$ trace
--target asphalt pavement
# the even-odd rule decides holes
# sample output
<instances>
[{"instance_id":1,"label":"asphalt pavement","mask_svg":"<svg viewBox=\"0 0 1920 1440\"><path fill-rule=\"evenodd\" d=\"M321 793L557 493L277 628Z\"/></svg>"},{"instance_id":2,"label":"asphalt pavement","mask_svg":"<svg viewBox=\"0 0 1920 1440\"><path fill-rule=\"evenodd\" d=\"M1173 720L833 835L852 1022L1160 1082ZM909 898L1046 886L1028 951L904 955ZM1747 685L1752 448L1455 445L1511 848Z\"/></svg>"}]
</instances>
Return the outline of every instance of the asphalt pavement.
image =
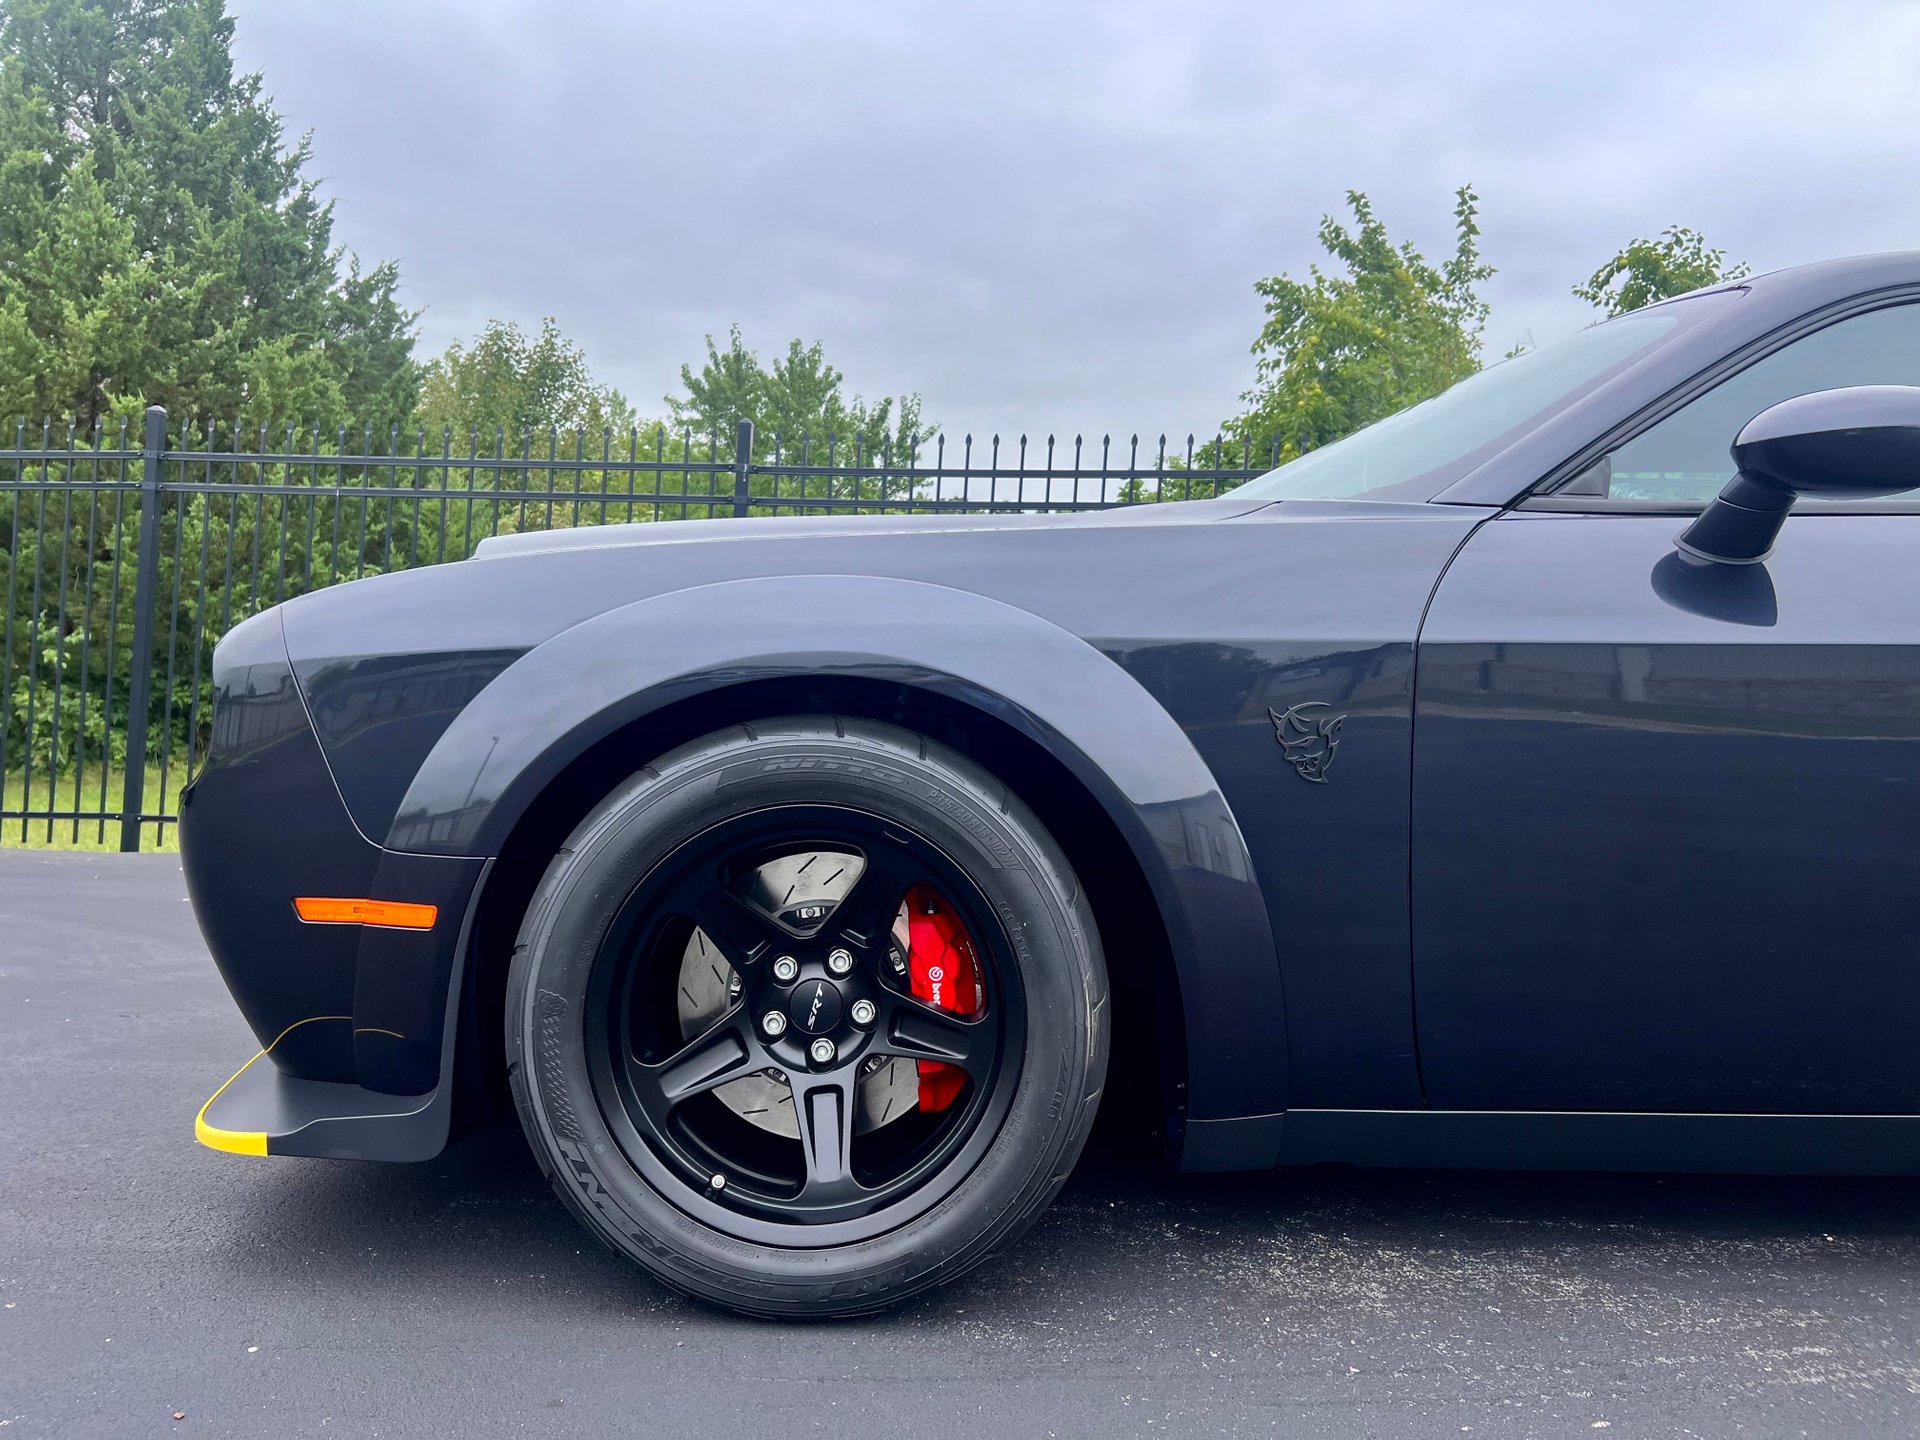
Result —
<instances>
[{"instance_id":1,"label":"asphalt pavement","mask_svg":"<svg viewBox=\"0 0 1920 1440\"><path fill-rule=\"evenodd\" d=\"M513 1129L477 1134L428 1165L390 1166L217 1155L191 1140L197 1106L255 1048L197 936L175 856L0 853L0 1436L975 1436L1910 1436L1920 1429L1920 1181L1318 1171L1230 1177L1173 1177L1112 1152L1093 1156L1025 1242L990 1268L877 1320L798 1326L741 1321L675 1298L589 1241L546 1189Z\"/></svg>"}]
</instances>

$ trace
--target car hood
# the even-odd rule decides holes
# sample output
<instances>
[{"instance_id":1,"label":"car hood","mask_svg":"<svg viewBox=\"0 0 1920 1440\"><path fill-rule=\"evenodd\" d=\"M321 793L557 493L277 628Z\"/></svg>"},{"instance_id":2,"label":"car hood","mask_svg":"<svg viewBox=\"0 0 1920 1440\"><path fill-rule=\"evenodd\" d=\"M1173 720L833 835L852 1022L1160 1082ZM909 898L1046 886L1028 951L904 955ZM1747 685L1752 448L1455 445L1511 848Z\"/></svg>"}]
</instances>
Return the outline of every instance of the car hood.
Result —
<instances>
[{"instance_id":1,"label":"car hood","mask_svg":"<svg viewBox=\"0 0 1920 1440\"><path fill-rule=\"evenodd\" d=\"M846 538L862 535L903 535L965 532L1197 524L1233 518L1276 502L1231 496L1169 504L1135 504L1106 509L1061 513L948 511L930 514L869 513L721 518L601 525L493 536L478 543L474 559L490 560L561 551L707 543L728 540L826 538Z\"/></svg>"}]
</instances>

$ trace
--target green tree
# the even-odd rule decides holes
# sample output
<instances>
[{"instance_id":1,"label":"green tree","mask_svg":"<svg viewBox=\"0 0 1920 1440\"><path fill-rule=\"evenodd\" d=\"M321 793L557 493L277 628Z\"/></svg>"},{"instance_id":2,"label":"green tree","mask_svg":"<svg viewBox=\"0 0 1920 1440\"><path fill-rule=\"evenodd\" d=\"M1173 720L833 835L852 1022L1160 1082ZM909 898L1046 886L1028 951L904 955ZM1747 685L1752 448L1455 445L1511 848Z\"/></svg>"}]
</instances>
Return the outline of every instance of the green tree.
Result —
<instances>
[{"instance_id":1,"label":"green tree","mask_svg":"<svg viewBox=\"0 0 1920 1440\"><path fill-rule=\"evenodd\" d=\"M471 343L456 341L424 367L418 411L420 421L434 436L450 428L458 442L473 434L489 445L502 434L508 444L521 444L526 436L577 432L598 434L609 427L623 434L635 421L634 411L620 391L595 380L583 349L561 334L554 317L546 317L537 337L530 338L513 322L491 321Z\"/></svg>"},{"instance_id":2,"label":"green tree","mask_svg":"<svg viewBox=\"0 0 1920 1440\"><path fill-rule=\"evenodd\" d=\"M1611 318L1672 296L1743 277L1751 272L1746 262L1728 264L1724 250L1708 247L1701 233L1677 225L1664 230L1657 239L1635 239L1596 270L1585 283L1572 286L1572 293L1601 309Z\"/></svg>"},{"instance_id":3,"label":"green tree","mask_svg":"<svg viewBox=\"0 0 1920 1440\"><path fill-rule=\"evenodd\" d=\"M413 316L399 301L395 266L363 267L332 241L332 211L307 173L307 142L289 143L256 75L235 73L225 0L0 0L0 415L32 417L31 439L75 444L83 476L93 436L138 444L140 409L153 402L170 409L173 437L202 445L269 436L277 443L332 443L349 421L382 434L413 415L418 389ZM161 498L161 593L178 599L153 639L150 738L154 755L208 722L206 653L227 624L298 591L438 556L419 532L420 507L378 496L347 503L306 492L281 465L237 461L222 478L274 487L265 493ZM101 718L126 707L140 501L121 492L62 494L21 490L0 515L0 588L8 598L0 652L13 712L0 717L0 746L13 766L28 746L53 771L84 754L120 761ZM97 700L90 712L35 702L49 674L55 687L83 685ZM15 466L19 479L53 478L48 467ZM333 476L352 485L368 475L341 464Z\"/></svg>"},{"instance_id":4,"label":"green tree","mask_svg":"<svg viewBox=\"0 0 1920 1440\"><path fill-rule=\"evenodd\" d=\"M754 422L753 458L760 463L850 466L867 473L836 481L831 476L759 474L750 481L756 513L778 513L778 499L851 498L886 501L908 499L917 489L911 468L934 428L924 420L918 393L869 402L857 395L847 396L843 374L825 360L822 344L791 340L785 354L768 365L746 346L737 325L730 328L725 349L706 336L706 360L697 372L690 363L680 369L685 394L666 399L685 446L702 445L719 458L732 458L740 420Z\"/></svg>"},{"instance_id":5,"label":"green tree","mask_svg":"<svg viewBox=\"0 0 1920 1440\"><path fill-rule=\"evenodd\" d=\"M235 74L231 56L233 24L222 0L9 0L0 10L0 401L15 413L76 418L84 435L96 419L135 415L144 404L163 403L176 417L211 416L261 423L360 421L382 430L410 415L417 390L413 315L397 302L398 272L390 263L366 269L331 241L332 211L306 173L308 143L289 144L257 74Z\"/></svg>"},{"instance_id":6,"label":"green tree","mask_svg":"<svg viewBox=\"0 0 1920 1440\"><path fill-rule=\"evenodd\" d=\"M880 465L883 456L904 464L934 429L923 419L921 399L916 393L871 402L846 393L844 375L825 360L821 343L790 342L785 354L768 365L746 346L738 326L733 326L724 350L708 335L705 361L697 373L690 364L680 368L685 395L666 397L674 422L684 429L731 444L739 420L754 422L756 458L770 459L776 448L783 458L796 462L804 449L814 463L825 463L830 450L836 463Z\"/></svg>"},{"instance_id":7,"label":"green tree","mask_svg":"<svg viewBox=\"0 0 1920 1440\"><path fill-rule=\"evenodd\" d=\"M656 519L660 507L631 498L677 489L715 497L720 492L712 469L688 470L687 462L711 460L708 450L669 435L661 422L641 419L620 390L596 380L583 349L561 333L555 318L547 317L533 338L511 322L492 321L470 342L455 342L425 365L418 414L423 444L436 453L445 448L459 455L572 459L580 467L558 475L510 465L454 473L454 483L491 494L480 502L458 501L448 507L449 546L458 555L489 534L528 529L567 528L580 523ZM626 470L592 467L593 459L627 463Z\"/></svg>"},{"instance_id":8,"label":"green tree","mask_svg":"<svg viewBox=\"0 0 1920 1440\"><path fill-rule=\"evenodd\" d=\"M1253 345L1257 383L1241 397L1248 408L1222 426L1226 444L1210 448L1210 463L1235 463L1242 450L1284 461L1441 392L1480 367L1481 334L1489 311L1479 289L1495 271L1479 255L1478 195L1465 185L1456 192L1453 254L1436 267L1409 242L1395 245L1364 192L1348 191L1352 228L1330 215L1323 217L1318 239L1340 269L1333 273L1313 265L1306 281L1283 274L1256 281L1255 290L1264 300L1266 320Z\"/></svg>"}]
</instances>

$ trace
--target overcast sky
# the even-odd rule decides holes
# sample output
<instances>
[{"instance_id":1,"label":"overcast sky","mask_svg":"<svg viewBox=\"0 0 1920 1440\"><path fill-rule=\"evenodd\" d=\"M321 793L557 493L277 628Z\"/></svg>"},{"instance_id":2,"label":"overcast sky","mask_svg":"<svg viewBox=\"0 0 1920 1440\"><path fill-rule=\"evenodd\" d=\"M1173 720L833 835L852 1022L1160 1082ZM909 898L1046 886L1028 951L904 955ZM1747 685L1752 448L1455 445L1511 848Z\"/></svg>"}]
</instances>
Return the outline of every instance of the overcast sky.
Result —
<instances>
[{"instance_id":1,"label":"overcast sky","mask_svg":"<svg viewBox=\"0 0 1920 1440\"><path fill-rule=\"evenodd\" d=\"M1448 248L1452 189L1469 181L1482 193L1485 255L1497 266L1487 353L1570 333L1592 313L1567 290L1629 238L1686 223L1760 269L1920 243L1920 4L1901 0L1774 0L1476 4L1166 0L1044 4L906 4L467 0L237 0L239 61L261 71L292 132L310 128L341 238L369 259L398 258L430 353L497 316L532 327L547 313L584 346L596 372L654 415L707 334L736 323L763 354L817 338L859 393L919 392L947 432L1210 431L1252 379L1248 346L1262 319L1251 281L1317 260L1316 224L1350 186L1369 192L1392 231L1435 254Z\"/></svg>"}]
</instances>

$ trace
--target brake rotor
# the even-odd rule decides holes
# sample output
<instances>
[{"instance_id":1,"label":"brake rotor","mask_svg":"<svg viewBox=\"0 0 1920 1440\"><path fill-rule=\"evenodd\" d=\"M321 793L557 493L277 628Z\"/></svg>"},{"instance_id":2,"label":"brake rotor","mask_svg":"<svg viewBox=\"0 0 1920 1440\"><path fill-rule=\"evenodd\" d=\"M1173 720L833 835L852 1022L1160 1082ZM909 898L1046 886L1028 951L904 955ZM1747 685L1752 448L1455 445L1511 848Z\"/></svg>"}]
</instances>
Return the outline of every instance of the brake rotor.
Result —
<instances>
[{"instance_id":1,"label":"brake rotor","mask_svg":"<svg viewBox=\"0 0 1920 1440\"><path fill-rule=\"evenodd\" d=\"M785 856L758 867L748 879L744 897L768 913L800 929L814 928L849 891L865 867L859 855L830 851L814 851ZM683 1039L690 1040L707 1030L737 1002L740 978L698 927L688 938L679 969L678 1019ZM858 1091L855 1133L867 1133L915 1111L920 1101L920 1075L915 1061L891 1056L868 1059ZM713 1092L723 1105L744 1120L770 1132L798 1140L799 1130L788 1082L783 1072L771 1070L729 1081ZM909 948L907 906L903 903L892 932L898 967L903 969Z\"/></svg>"}]
</instances>

